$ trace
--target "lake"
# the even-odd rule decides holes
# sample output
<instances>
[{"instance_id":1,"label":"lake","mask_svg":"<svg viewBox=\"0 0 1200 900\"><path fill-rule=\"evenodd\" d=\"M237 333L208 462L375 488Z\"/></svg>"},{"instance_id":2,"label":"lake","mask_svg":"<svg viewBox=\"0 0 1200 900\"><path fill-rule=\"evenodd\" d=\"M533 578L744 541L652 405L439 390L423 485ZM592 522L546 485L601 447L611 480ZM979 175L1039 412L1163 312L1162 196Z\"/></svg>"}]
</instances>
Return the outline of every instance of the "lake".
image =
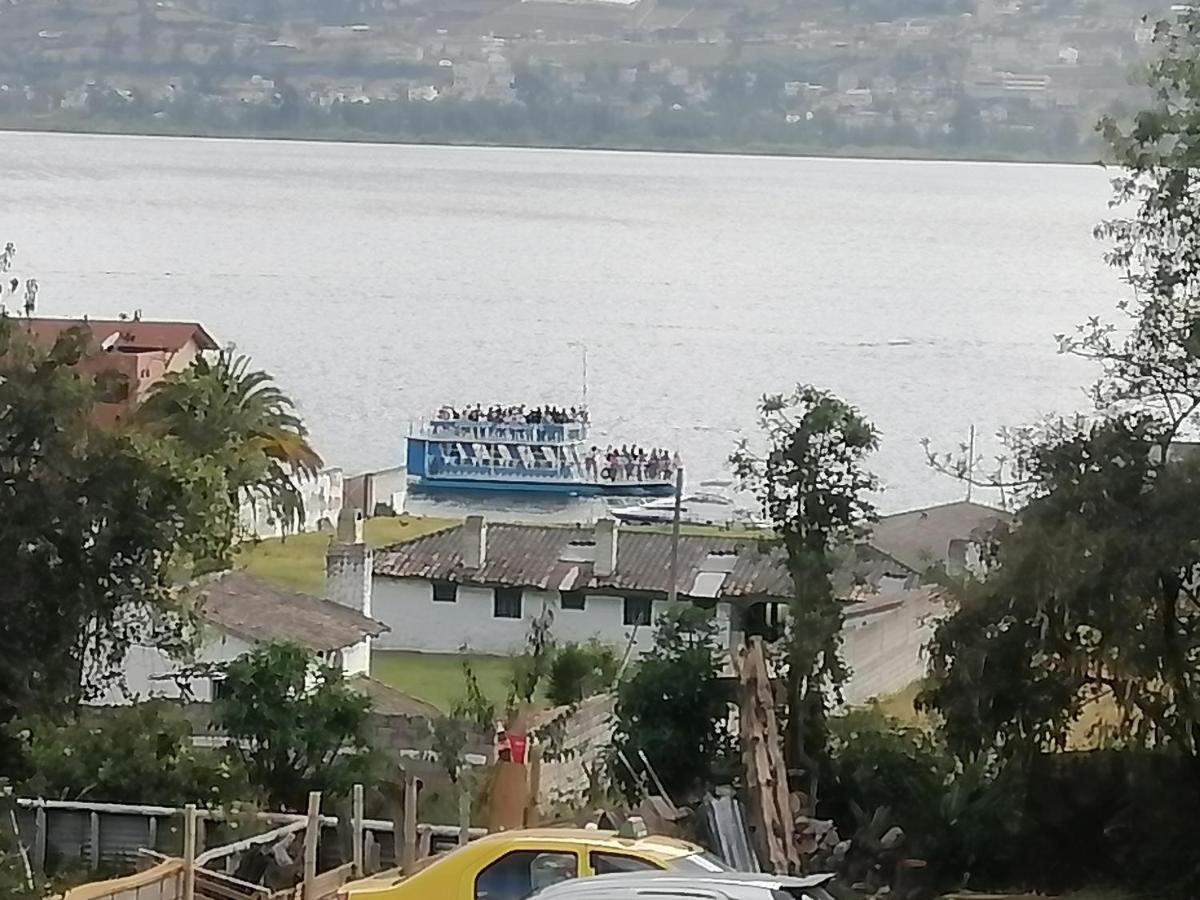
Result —
<instances>
[{"instance_id":1,"label":"lake","mask_svg":"<svg viewBox=\"0 0 1200 900\"><path fill-rule=\"evenodd\" d=\"M269 369L297 401L327 462L352 472L402 463L406 425L444 402L579 403L586 344L588 400L602 440L679 447L692 479L728 477L725 461L739 438L753 434L758 396L808 381L832 390L860 406L883 433L874 467L887 486L879 506L891 510L959 498L963 488L926 468L920 438L954 449L975 424L986 452L998 427L1083 407L1090 367L1055 353L1054 337L1089 315L1110 313L1122 289L1090 231L1107 213L1107 174L1095 167L947 162L924 162L0 133L0 240L18 244L19 273L40 279L39 314L195 319Z\"/></svg>"}]
</instances>

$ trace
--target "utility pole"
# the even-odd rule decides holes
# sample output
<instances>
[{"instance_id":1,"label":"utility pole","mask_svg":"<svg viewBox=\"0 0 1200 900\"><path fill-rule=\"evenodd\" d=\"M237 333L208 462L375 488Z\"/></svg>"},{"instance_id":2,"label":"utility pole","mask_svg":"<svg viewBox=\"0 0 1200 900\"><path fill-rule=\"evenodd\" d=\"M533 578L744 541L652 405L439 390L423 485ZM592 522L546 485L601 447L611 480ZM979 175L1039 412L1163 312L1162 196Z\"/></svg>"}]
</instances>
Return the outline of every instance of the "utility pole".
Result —
<instances>
[{"instance_id":1,"label":"utility pole","mask_svg":"<svg viewBox=\"0 0 1200 900\"><path fill-rule=\"evenodd\" d=\"M680 531L681 502L684 479L684 471L681 465L676 472L670 559L668 593L668 601L673 604L677 598L677 589L676 585L678 569L678 558Z\"/></svg>"},{"instance_id":2,"label":"utility pole","mask_svg":"<svg viewBox=\"0 0 1200 900\"><path fill-rule=\"evenodd\" d=\"M975 463L975 425L971 424L969 434L969 443L967 469L967 484L966 499L969 503L972 499L973 481L973 471Z\"/></svg>"}]
</instances>

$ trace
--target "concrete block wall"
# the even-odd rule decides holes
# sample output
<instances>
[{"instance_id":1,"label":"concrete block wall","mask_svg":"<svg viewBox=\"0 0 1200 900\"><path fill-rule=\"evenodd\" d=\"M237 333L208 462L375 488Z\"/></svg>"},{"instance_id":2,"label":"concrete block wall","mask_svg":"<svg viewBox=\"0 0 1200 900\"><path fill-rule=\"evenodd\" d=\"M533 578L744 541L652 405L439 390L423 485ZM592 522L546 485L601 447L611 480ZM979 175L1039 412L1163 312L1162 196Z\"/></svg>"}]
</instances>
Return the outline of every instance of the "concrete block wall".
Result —
<instances>
[{"instance_id":1,"label":"concrete block wall","mask_svg":"<svg viewBox=\"0 0 1200 900\"><path fill-rule=\"evenodd\" d=\"M611 748L614 725L613 715L616 698L612 695L601 695L583 700L576 712L566 721L562 746L564 751L562 759L542 762L539 799L541 804L574 803L584 799L589 785L588 775L607 754ZM534 729L562 715L566 708L560 708L543 712L536 720Z\"/></svg>"}]
</instances>

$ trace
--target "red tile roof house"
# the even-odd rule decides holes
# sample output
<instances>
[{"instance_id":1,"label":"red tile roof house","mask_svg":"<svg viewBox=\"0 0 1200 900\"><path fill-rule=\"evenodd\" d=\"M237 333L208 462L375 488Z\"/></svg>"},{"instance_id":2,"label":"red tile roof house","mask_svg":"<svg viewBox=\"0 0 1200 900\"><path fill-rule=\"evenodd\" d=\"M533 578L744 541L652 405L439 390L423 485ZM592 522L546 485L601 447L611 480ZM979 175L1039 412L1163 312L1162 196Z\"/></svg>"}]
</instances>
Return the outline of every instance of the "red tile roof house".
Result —
<instances>
[{"instance_id":1,"label":"red tile roof house","mask_svg":"<svg viewBox=\"0 0 1200 900\"><path fill-rule=\"evenodd\" d=\"M201 352L219 349L216 341L199 323L165 321L38 318L14 320L40 345L49 346L64 332L73 327L81 327L90 333L92 345L99 354L80 365L83 370L94 373L113 372L124 374L129 382L129 396L121 402L97 404L95 419L100 425L111 425L122 421L145 400L149 392L166 374L185 370Z\"/></svg>"}]
</instances>

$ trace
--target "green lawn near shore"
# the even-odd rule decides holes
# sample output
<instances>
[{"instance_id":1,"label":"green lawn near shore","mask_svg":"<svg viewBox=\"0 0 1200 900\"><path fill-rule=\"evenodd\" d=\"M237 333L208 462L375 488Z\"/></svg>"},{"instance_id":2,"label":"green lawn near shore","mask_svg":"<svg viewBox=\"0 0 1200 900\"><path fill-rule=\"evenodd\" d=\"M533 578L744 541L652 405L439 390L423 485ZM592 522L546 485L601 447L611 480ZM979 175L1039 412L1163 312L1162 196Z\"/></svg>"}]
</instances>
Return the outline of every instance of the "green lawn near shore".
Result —
<instances>
[{"instance_id":1,"label":"green lawn near shore","mask_svg":"<svg viewBox=\"0 0 1200 900\"><path fill-rule=\"evenodd\" d=\"M447 711L464 695L465 683L463 661L469 662L484 694L502 711L507 697L511 663L507 657L473 654L451 654L372 650L371 675L376 679Z\"/></svg>"},{"instance_id":2,"label":"green lawn near shore","mask_svg":"<svg viewBox=\"0 0 1200 900\"><path fill-rule=\"evenodd\" d=\"M332 536L329 532L316 532L246 543L239 550L237 564L253 574L293 589L318 596L323 595L325 555ZM366 542L372 546L383 546L408 540L457 524L456 520L428 517L399 516L372 518L365 522L364 534Z\"/></svg>"}]
</instances>

